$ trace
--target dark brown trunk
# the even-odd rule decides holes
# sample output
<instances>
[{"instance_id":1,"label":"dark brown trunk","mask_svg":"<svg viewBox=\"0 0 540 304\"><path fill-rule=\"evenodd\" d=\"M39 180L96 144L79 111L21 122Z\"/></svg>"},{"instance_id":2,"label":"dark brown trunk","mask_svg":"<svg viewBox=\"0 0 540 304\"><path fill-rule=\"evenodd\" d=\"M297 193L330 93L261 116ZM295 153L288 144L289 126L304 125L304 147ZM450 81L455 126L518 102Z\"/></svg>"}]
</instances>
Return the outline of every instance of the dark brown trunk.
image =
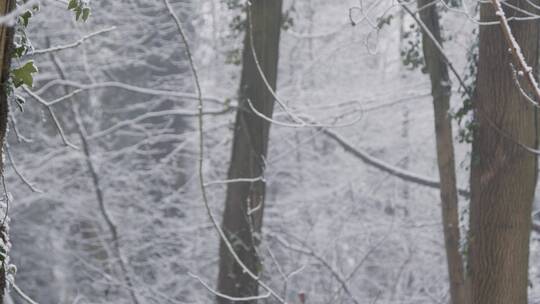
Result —
<instances>
[{"instance_id":1,"label":"dark brown trunk","mask_svg":"<svg viewBox=\"0 0 540 304\"><path fill-rule=\"evenodd\" d=\"M472 304L527 304L529 245L529 239L531 227L531 211L537 177L537 162L535 156L519 146L516 142L532 147L536 146L535 110L521 94L515 81L511 67L512 55L509 51L500 26L480 26L480 44L476 96L474 102L477 126L474 136L471 175L470 245L470 276ZM526 61L533 67L537 66L539 32L538 21L522 20L510 22L511 29L524 55ZM483 2L480 11L482 21L497 21L492 4ZM509 4L537 13L526 1L516 0L508 0ZM522 15L514 10L506 10L507 16ZM528 89L524 83L523 88Z\"/></svg>"},{"instance_id":2,"label":"dark brown trunk","mask_svg":"<svg viewBox=\"0 0 540 304\"><path fill-rule=\"evenodd\" d=\"M442 218L450 286L451 304L463 304L467 303L465 279L463 261L459 248L460 242L458 196L457 190L452 129L451 120L448 112L450 104L451 90L448 68L443 56L432 38L441 44L441 36L438 13L436 5L429 5L431 0L418 0L418 8L424 8L420 12L420 19L431 33L431 37L424 31L423 36L423 51L428 72L431 80L433 101L434 108L436 145L438 165L441 186L440 193L442 208Z\"/></svg>"},{"instance_id":3,"label":"dark brown trunk","mask_svg":"<svg viewBox=\"0 0 540 304\"><path fill-rule=\"evenodd\" d=\"M0 173L4 175L3 152L3 147L6 139L8 119L8 93L6 90L7 83L9 79L11 58L11 54L13 43L13 38L14 32L13 27L2 25L0 28L0 64L3 64L0 68L1 73L0 78ZM6 287L6 259L2 259L0 269L0 304L4 303L4 299ZM15 0L0 0L0 14L3 16L12 11L15 7ZM1 223L0 230L0 237L5 245L8 241L7 229L4 221L0 219ZM7 252L2 252L3 255L7 255ZM4 218L3 214L1 217Z\"/></svg>"},{"instance_id":4,"label":"dark brown trunk","mask_svg":"<svg viewBox=\"0 0 540 304\"><path fill-rule=\"evenodd\" d=\"M239 93L240 107L237 113L234 131L232 157L228 175L228 179L249 178L257 178L264 175L269 136L270 123L258 116L251 110L247 103L248 99L258 111L268 117L272 117L274 103L274 99L258 71L251 47L250 37L253 37L253 43L260 66L273 90L276 86L281 20L282 0L252 0L249 8L251 16L246 27L246 35L244 43L242 76ZM261 267L257 251L261 230L264 206L265 186L264 181L228 183L222 227L238 256L253 273L259 274ZM235 261L222 241L220 248L218 291L230 297L249 297L258 295L258 285ZM218 303L223 304L236 302L218 296ZM241 303L254 303L257 301L244 301Z\"/></svg>"}]
</instances>

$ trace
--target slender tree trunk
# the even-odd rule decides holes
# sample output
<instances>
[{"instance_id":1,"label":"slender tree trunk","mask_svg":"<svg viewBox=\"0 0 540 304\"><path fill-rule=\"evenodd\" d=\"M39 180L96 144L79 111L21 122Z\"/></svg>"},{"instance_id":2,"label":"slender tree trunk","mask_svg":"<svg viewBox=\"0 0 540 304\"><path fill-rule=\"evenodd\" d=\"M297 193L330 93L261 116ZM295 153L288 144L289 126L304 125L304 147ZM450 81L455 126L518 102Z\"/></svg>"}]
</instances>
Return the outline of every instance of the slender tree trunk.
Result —
<instances>
[{"instance_id":1,"label":"slender tree trunk","mask_svg":"<svg viewBox=\"0 0 540 304\"><path fill-rule=\"evenodd\" d=\"M532 147L537 143L535 110L521 94L514 78L510 65L513 61L500 26L480 26L480 37L477 88L474 104L476 116L477 127L474 134L471 170L470 252L470 267L472 304L527 304L529 245L529 239L531 228L531 211L537 177L537 161L535 156L519 146L516 142ZM526 61L533 67L537 67L539 30L537 20L510 21L510 27L524 55ZM482 21L498 21L493 6L489 3L481 3L480 13ZM534 13L539 13L523 0L509 0L507 5L513 5ZM515 10L506 10L507 16L525 16Z\"/></svg>"},{"instance_id":2,"label":"slender tree trunk","mask_svg":"<svg viewBox=\"0 0 540 304\"><path fill-rule=\"evenodd\" d=\"M0 79L0 174L4 175L3 148L7 133L8 117L9 108L8 107L8 94L5 87L9 79L11 58L11 52L13 44L13 38L14 32L13 27L2 25L0 28L0 72L1 70ZM0 274L0 304L4 303L4 298L6 287L6 273L7 259L6 261L7 252L3 251L4 258L1 259ZM2 16L7 14L15 8L15 0L0 0L0 13ZM5 246L8 242L8 231L4 218L1 222L0 231L0 238ZM6 246L2 247L7 250Z\"/></svg>"},{"instance_id":3,"label":"slender tree trunk","mask_svg":"<svg viewBox=\"0 0 540 304\"><path fill-rule=\"evenodd\" d=\"M82 151L87 167L88 172L91 178L94 192L98 206L99 213L106 224L110 234L113 252L119 266L121 273L121 279L125 286L133 304L138 304L140 303L125 260L122 254L119 234L118 229L107 209L105 199L97 169L92 159L91 147L88 141L88 135L81 116L78 101L73 97L69 99L69 109L75 123L75 127L81 141ZM109 263L107 255L107 250L99 245L95 258L99 261L105 261L106 268L106 272L109 272ZM51 60L61 79L66 80L67 78L61 63L57 57L51 54ZM89 225L91 237L96 237L95 230L92 223L88 222L82 224ZM66 87L64 91L66 95L69 93Z\"/></svg>"},{"instance_id":4,"label":"slender tree trunk","mask_svg":"<svg viewBox=\"0 0 540 304\"><path fill-rule=\"evenodd\" d=\"M409 142L410 134L409 135L410 128L410 112L409 107L406 103L402 109L402 132L401 136L404 144L408 151L409 146ZM409 187L409 183L404 183L402 191L402 196L405 204L403 205L408 206L407 202L409 201L410 196ZM408 154L404 156L403 161L401 167L405 170L409 170L410 159Z\"/></svg>"},{"instance_id":5,"label":"slender tree trunk","mask_svg":"<svg viewBox=\"0 0 540 304\"><path fill-rule=\"evenodd\" d=\"M272 117L274 102L274 98L266 86L258 70L251 47L253 45L261 68L273 90L276 86L282 7L282 0L252 0L249 8L251 16L247 18L246 35L244 43L242 76L239 93L240 107L237 113L234 131L232 156L228 175L228 179L263 177L268 146L270 124L252 111L247 103L248 99L258 111L268 117ZM264 180L255 182L237 182L228 184L222 227L240 258L251 271L258 274L261 267L257 252L263 216L265 191ZM236 297L254 296L258 294L258 283L249 277L235 261L222 241L220 251L218 290L225 295ZM218 296L218 303L234 303L234 302ZM255 303L255 301L244 301L241 303ZM253 36L253 43L249 41Z\"/></svg>"},{"instance_id":6,"label":"slender tree trunk","mask_svg":"<svg viewBox=\"0 0 540 304\"><path fill-rule=\"evenodd\" d=\"M422 36L423 44L423 51L427 68L431 81L434 110L437 159L441 186L440 195L442 206L442 218L450 286L451 304L465 304L467 300L463 260L459 248L460 241L458 195L456 183L456 177L451 119L448 112L450 104L451 87L447 65L440 51L432 39L425 31ZM441 44L441 35L437 5L428 6L432 0L417 0L418 8L424 8L420 12L420 18L435 39Z\"/></svg>"}]
</instances>

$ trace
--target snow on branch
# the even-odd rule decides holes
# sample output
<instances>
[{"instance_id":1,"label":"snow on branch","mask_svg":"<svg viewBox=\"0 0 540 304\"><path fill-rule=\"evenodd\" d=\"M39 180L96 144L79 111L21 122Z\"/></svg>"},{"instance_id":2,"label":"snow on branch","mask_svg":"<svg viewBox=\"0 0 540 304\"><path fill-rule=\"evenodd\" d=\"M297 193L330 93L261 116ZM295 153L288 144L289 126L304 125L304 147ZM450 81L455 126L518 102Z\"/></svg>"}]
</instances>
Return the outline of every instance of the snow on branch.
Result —
<instances>
[{"instance_id":1,"label":"snow on branch","mask_svg":"<svg viewBox=\"0 0 540 304\"><path fill-rule=\"evenodd\" d=\"M112 27L103 29L89 34L82 37L78 40L72 43L48 48L39 50L35 50L29 55L38 55L56 52L72 48L75 48L79 46L87 40L101 34L107 33L115 30L117 28L114 26Z\"/></svg>"},{"instance_id":2,"label":"snow on branch","mask_svg":"<svg viewBox=\"0 0 540 304\"><path fill-rule=\"evenodd\" d=\"M495 10L495 14L499 19L500 23L499 23L507 44L508 44L508 50L512 55L518 70L517 72L518 76L523 76L528 84L536 99L535 105L537 105L540 100L540 90L537 82L533 74L533 70L527 63L520 47L517 41L512 33L508 20L502 8L500 0L490 0Z\"/></svg>"},{"instance_id":3,"label":"snow on branch","mask_svg":"<svg viewBox=\"0 0 540 304\"><path fill-rule=\"evenodd\" d=\"M76 88L75 90L68 94L55 100L45 103L48 107L61 102L87 90L110 88L115 88L137 93L156 96L161 96L176 97L191 100L199 100L196 95L187 93L172 91L155 89L140 87L120 82L106 82L87 84L83 84L68 80L57 79L48 83L34 93L40 95L53 86L60 85ZM203 100L215 103L225 104L227 103L222 101L212 97L204 97Z\"/></svg>"},{"instance_id":4,"label":"snow on branch","mask_svg":"<svg viewBox=\"0 0 540 304\"><path fill-rule=\"evenodd\" d=\"M347 152L358 158L367 164L387 173L397 177L405 181L436 189L440 189L440 181L428 177L424 177L391 165L370 155L366 152L354 147L341 136L327 129L322 129L322 132L329 137L333 139ZM458 189L458 193L463 196L468 197L470 194L468 190L462 189Z\"/></svg>"}]
</instances>

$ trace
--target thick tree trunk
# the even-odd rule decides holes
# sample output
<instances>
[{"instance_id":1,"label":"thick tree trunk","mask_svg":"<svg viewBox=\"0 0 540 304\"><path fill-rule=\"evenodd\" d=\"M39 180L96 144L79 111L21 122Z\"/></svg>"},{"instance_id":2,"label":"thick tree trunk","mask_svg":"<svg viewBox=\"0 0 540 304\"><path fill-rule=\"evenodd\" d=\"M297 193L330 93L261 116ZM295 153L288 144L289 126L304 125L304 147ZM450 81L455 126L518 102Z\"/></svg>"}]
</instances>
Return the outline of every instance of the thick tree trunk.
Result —
<instances>
[{"instance_id":1,"label":"thick tree trunk","mask_svg":"<svg viewBox=\"0 0 540 304\"><path fill-rule=\"evenodd\" d=\"M13 27L2 25L0 28L0 72L1 70L0 79L0 173L4 175L3 150L4 142L6 138L8 121L8 94L5 88L6 83L9 79L11 58L11 52L13 44L13 38L14 32ZM5 277L6 273L6 260L5 258L1 260L0 273L0 304L4 303L4 298L6 287L6 282ZM7 14L15 8L15 0L0 0L0 13L2 16ZM5 245L8 241L7 230L3 221L0 230L0 237ZM2 254L7 254L7 252L3 252Z\"/></svg>"},{"instance_id":2,"label":"thick tree trunk","mask_svg":"<svg viewBox=\"0 0 540 304\"><path fill-rule=\"evenodd\" d=\"M474 136L471 170L470 249L470 263L472 304L527 304L529 245L529 239L531 227L531 211L537 177L537 161L535 156L519 146L516 142L532 147L536 146L535 110L521 94L515 81L511 67L512 58L500 27L495 26L480 26L480 45L476 96L474 102L477 126ZM528 63L533 67L537 67L539 30L537 20L510 21L511 29ZM497 21L493 6L487 2L481 4L481 21ZM515 5L532 12L537 13L526 1L516 0L509 0L508 4ZM515 10L505 10L508 16L523 15ZM524 83L523 88L528 89Z\"/></svg>"},{"instance_id":3,"label":"thick tree trunk","mask_svg":"<svg viewBox=\"0 0 540 304\"><path fill-rule=\"evenodd\" d=\"M264 173L269 137L270 124L252 111L247 103L248 99L258 111L266 116L271 117L273 112L274 98L266 86L258 70L253 55L250 38L253 37L253 44L261 68L273 90L276 86L282 4L282 0L252 0L249 8L251 16L248 20L244 45L242 77L239 94L240 108L237 113L234 131L232 157L228 175L229 179L261 177ZM253 273L258 274L261 267L257 251L262 223L264 206L265 186L263 180L254 182L237 182L228 184L222 227L241 260ZM222 241L220 248L218 291L228 296L243 297L258 295L258 285L235 261ZM218 303L235 303L233 301L218 297ZM255 301L244 301L241 303L254 303Z\"/></svg>"},{"instance_id":4,"label":"thick tree trunk","mask_svg":"<svg viewBox=\"0 0 540 304\"><path fill-rule=\"evenodd\" d=\"M436 147L439 173L441 186L440 195L442 206L442 218L450 286L451 304L463 304L467 303L465 279L463 261L459 248L460 240L458 198L456 179L453 140L451 120L448 112L450 104L451 87L447 65L440 51L432 39L425 31L422 36L424 57L431 80L435 122ZM435 39L441 44L441 36L437 6L433 5L429 6L431 0L418 0L418 8L424 8L420 12L420 18Z\"/></svg>"}]
</instances>

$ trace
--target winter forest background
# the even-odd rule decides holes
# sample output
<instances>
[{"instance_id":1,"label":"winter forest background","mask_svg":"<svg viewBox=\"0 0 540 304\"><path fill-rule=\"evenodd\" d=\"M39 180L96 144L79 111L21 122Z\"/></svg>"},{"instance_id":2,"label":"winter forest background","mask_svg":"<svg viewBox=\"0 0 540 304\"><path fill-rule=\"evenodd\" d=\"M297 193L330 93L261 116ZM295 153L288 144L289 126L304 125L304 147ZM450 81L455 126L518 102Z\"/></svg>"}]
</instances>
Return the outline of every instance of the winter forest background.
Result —
<instances>
[{"instance_id":1,"label":"winter forest background","mask_svg":"<svg viewBox=\"0 0 540 304\"><path fill-rule=\"evenodd\" d=\"M216 303L221 239L208 215L201 193L199 170L200 145L198 97L191 64L196 66L203 98L203 173L206 186L207 202L218 223L222 222L229 177L236 112L252 107L239 102L238 94L250 31L259 22L255 11L249 18L247 2L230 0L107 0L77 1L74 9L68 0L20 1L15 42L29 48L12 62L12 70L33 59L40 72L34 74L33 85L23 84L10 95L9 129L4 146L5 184L9 199L9 266L6 271L9 292L5 303ZM265 184L263 230L252 232L260 262L254 270L278 298L259 286L259 300L229 301L219 303L416 303L461 303L451 300L445 239L443 232L432 91L429 70L425 64L417 1L377 0L284 0L281 9L279 48L276 97L271 123L256 114L254 119L271 126L263 174L234 184ZM459 206L457 212L461 234L458 246L467 271L470 176L474 119L467 90L475 90L480 27L489 26L501 32L497 24L482 24L478 1L423 1L438 12L444 52L468 89L464 89L450 70L451 91L450 116L452 121ZM527 287L528 298L505 303L540 303L540 206L533 202ZM534 1L510 0L504 10L531 17L510 21L514 30L518 22L538 24ZM188 41L193 61L189 59L175 16L179 21ZM77 8L91 11L86 21L76 20ZM19 14L33 12L26 29ZM259 56L264 57L275 44L260 49ZM230 238L233 247L250 246ZM502 82L493 84L494 92L507 85ZM280 0L251 0L257 5ZM535 97L529 87L522 94ZM504 284L492 287L504 291ZM31 9L39 2L39 12Z\"/></svg>"}]
</instances>

